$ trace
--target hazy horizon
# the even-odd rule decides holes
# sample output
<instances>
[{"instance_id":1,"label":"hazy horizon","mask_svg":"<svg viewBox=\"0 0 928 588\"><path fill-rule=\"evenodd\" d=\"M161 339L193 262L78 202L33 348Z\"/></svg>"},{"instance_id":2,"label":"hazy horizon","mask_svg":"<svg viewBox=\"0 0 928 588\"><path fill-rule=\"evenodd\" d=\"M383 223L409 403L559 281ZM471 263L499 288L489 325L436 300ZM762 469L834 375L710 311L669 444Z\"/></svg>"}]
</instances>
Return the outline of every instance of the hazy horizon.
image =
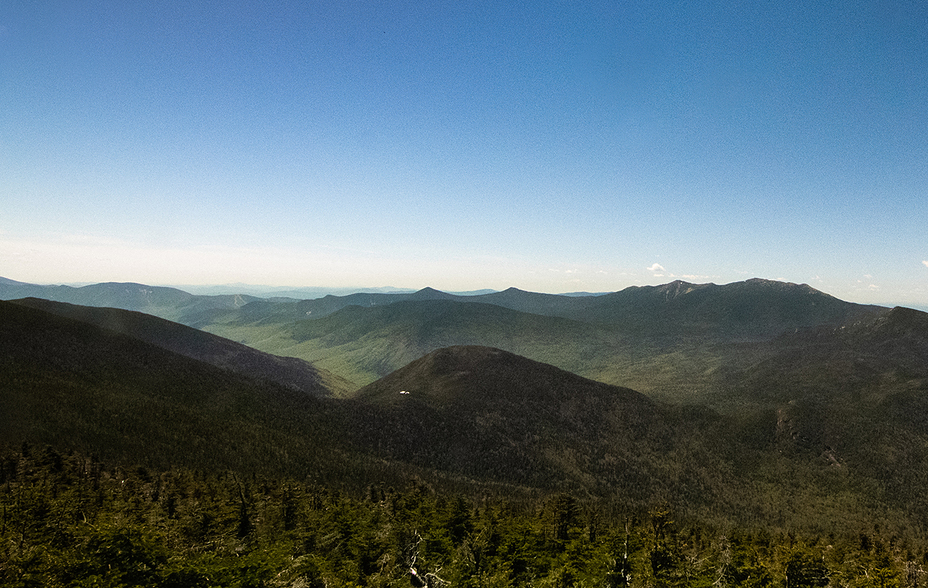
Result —
<instances>
[{"instance_id":1,"label":"hazy horizon","mask_svg":"<svg viewBox=\"0 0 928 588\"><path fill-rule=\"evenodd\" d=\"M76 288L104 283L136 283L147 286L173 288L197 295L212 295L235 294L250 295L258 297L273 297L278 296L311 299L330 295L343 296L358 293L413 293L428 287L450 294L466 296L498 292L511 288L538 293L571 296L581 296L586 295L597 296L619 291L630 286L616 290L590 291L582 290L560 291L544 291L528 290L515 285L500 289L484 288L469 290L455 290L438 288L428 285L417 288L407 288L400 286L338 286L334 287L319 285L293 286L277 286L266 284L231 283L223 284L200 284L148 283L135 281L115 282L63 282L29 283L41 286L67 286ZM835 296L843 301L864 304L871 304L888 307L902 306L928 312L928 304L922 304L888 299L863 302ZM690 282L698 285L707 284L725 285L730 282ZM662 286L674 280L634 286ZM0 279L12 279L0 275ZM835 295L823 290L823 294ZM786 280L772 280L786 283Z\"/></svg>"},{"instance_id":2,"label":"hazy horizon","mask_svg":"<svg viewBox=\"0 0 928 588\"><path fill-rule=\"evenodd\" d=\"M4 2L0 13L0 276L31 283L262 284L289 287L371 288L375 284L457 291L516 288L538 292L606 292L676 280L722 284L757 277L806 284L847 301L928 307L928 5L923 3L821 4L794 1L726 6L708 1L680 5L600 2L468 3L284 2L277 4L89 0L81 3Z\"/></svg>"}]
</instances>

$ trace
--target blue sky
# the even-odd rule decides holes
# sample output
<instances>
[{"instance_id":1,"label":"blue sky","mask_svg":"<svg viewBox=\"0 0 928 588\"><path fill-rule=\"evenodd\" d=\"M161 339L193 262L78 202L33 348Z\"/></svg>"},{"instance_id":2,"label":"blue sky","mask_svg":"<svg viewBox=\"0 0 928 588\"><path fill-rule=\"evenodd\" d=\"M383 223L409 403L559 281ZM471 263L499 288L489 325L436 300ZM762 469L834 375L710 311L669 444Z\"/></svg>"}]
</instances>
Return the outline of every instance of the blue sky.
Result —
<instances>
[{"instance_id":1,"label":"blue sky","mask_svg":"<svg viewBox=\"0 0 928 588\"><path fill-rule=\"evenodd\" d=\"M808 284L850 301L928 305L928 8L925 2L341 2L173 2L5 0L0 6L0 276L37 283L132 281L156 284L246 283L294 286L390 286L452 290L516 287L544 292L607 291L680 279L721 284L758 276Z\"/></svg>"}]
</instances>

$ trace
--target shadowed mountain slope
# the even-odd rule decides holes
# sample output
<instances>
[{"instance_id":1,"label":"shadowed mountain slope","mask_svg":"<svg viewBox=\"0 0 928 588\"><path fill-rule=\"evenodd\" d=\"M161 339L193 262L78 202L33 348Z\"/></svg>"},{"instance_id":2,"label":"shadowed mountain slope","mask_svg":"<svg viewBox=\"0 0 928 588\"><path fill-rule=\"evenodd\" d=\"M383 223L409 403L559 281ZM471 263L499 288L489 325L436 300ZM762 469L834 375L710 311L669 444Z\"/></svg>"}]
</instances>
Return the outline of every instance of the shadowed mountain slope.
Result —
<instances>
[{"instance_id":1,"label":"shadowed mountain slope","mask_svg":"<svg viewBox=\"0 0 928 588\"><path fill-rule=\"evenodd\" d=\"M21 305L0 301L0 442L17 445L25 441L95 454L118 463L169 468L175 466L301 475L316 471L331 471L341 446L327 429L327 404L310 395L273 384L263 383L167 350L126 335Z\"/></svg>"},{"instance_id":2,"label":"shadowed mountain slope","mask_svg":"<svg viewBox=\"0 0 928 588\"><path fill-rule=\"evenodd\" d=\"M766 346L760 360L745 368L737 381L733 381L734 395L772 402L785 402L802 398L814 398L831 404L833 409L843 404L852 405L855 411L885 400L888 396L905 391L928 389L928 313L898 307L848 325L838 327L826 326L794 331L783 335Z\"/></svg>"},{"instance_id":3,"label":"shadowed mountain slope","mask_svg":"<svg viewBox=\"0 0 928 588\"><path fill-rule=\"evenodd\" d=\"M824 530L858 525L876 511L898 520L905 513L928 513L919 491L926 451L924 434L906 434L904 449L885 436L881 445L842 449L839 457L834 448L814 446L802 433L821 425L819 414L802 403L724 416L700 407L661 405L632 390L603 384L498 349L464 346L439 349L360 390L355 398L377 417L353 427L359 446L375 447L382 458L494 482L568 491L578 495L611 496L641 507L663 498L681 512L746 524L805 526L813 524ZM881 459L915 468L902 476L879 465ZM899 492L902 482L913 484L907 492ZM869 424L887 425L880 417Z\"/></svg>"},{"instance_id":4,"label":"shadowed mountain slope","mask_svg":"<svg viewBox=\"0 0 928 588\"><path fill-rule=\"evenodd\" d=\"M439 383L432 388L437 405L419 404L426 412L382 402L374 391L356 400L323 400L273 384L263 383L155 346L133 336L23 305L0 302L0 444L49 444L63 451L74 449L125 465L139 464L163 469L177 466L305 477L353 487L378 479L398 480L431 472L464 487L508 486L606 491L613 482L644 501L653 494L662 467L646 463L670 438L653 403L637 393L586 380L560 370L495 350L465 347L438 355L442 368L430 374L458 376L465 366L473 370L467 388L479 392L472 397ZM408 369L411 374L434 362L434 355ZM619 464L620 470L600 479L595 473ZM583 441L589 431L600 431L592 442ZM626 446L606 451L619 438ZM444 425L430 417L440 412Z\"/></svg>"},{"instance_id":5,"label":"shadowed mountain slope","mask_svg":"<svg viewBox=\"0 0 928 588\"><path fill-rule=\"evenodd\" d=\"M288 357L280 357L258 351L250 347L183 325L138 312L111 308L89 307L30 298L11 302L98 326L209 364L261 380L265 380L318 396L342 395L353 386L337 376L316 368L304 360Z\"/></svg>"},{"instance_id":6,"label":"shadowed mountain slope","mask_svg":"<svg viewBox=\"0 0 928 588\"><path fill-rule=\"evenodd\" d=\"M788 332L766 345L740 371L728 375L724 393L734 407L727 412L745 414L750 408L775 411L776 423L774 442L778 452L794 461L810 463L865 481L875 502L897 505L914 516L928 516L928 501L924 489L928 487L928 314L905 308L886 309L842 326L824 326Z\"/></svg>"},{"instance_id":7,"label":"shadowed mountain slope","mask_svg":"<svg viewBox=\"0 0 928 588\"><path fill-rule=\"evenodd\" d=\"M377 428L366 430L368 444L379 446L386 456L441 470L457 469L469 477L489 477L504 482L603 494L617 492L641 501L660 492L680 491L679 484L699 485L699 493L709 497L720 479L697 479L686 472L680 477L679 465L690 457L708 465L722 459L701 436L716 429L720 419L710 413L694 413L683 419L679 411L657 404L637 392L588 380L565 371L497 349L477 346L457 346L436 350L360 390L354 399L378 409L382 422Z\"/></svg>"}]
</instances>

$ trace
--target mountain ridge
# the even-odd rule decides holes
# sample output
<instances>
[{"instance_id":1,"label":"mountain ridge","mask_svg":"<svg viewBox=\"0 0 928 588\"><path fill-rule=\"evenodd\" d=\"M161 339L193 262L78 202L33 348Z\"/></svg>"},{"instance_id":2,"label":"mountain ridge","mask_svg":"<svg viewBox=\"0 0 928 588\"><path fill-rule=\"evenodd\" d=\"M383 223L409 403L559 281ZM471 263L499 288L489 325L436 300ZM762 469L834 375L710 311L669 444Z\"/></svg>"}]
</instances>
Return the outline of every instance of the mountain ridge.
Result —
<instances>
[{"instance_id":1,"label":"mountain ridge","mask_svg":"<svg viewBox=\"0 0 928 588\"><path fill-rule=\"evenodd\" d=\"M844 302L804 284L755 279L723 285L691 283L679 280L658 286L636 286L604 295L577 297L526 292L515 288L484 295L460 297L430 288L398 294L361 293L310 300L241 299L197 297L177 308L161 309L160 315L275 355L298 357L354 383L353 389L365 385L433 350L453 345L485 345L496 347L606 383L628 387L669 402L705 403L721 410L737 409L740 402L730 384L734 376L780 353L773 342L779 337L820 327L825 331L853 326L889 312L888 308ZM903 347L895 353L900 362L919 361Z\"/></svg>"},{"instance_id":2,"label":"mountain ridge","mask_svg":"<svg viewBox=\"0 0 928 588\"><path fill-rule=\"evenodd\" d=\"M32 298L27 298L10 302L97 326L218 367L226 369L261 380L271 381L306 393L321 396L344 394L352 385L329 373L322 371L301 359L276 356L258 351L253 348L177 323L135 311L111 308L81 306Z\"/></svg>"},{"instance_id":3,"label":"mountain ridge","mask_svg":"<svg viewBox=\"0 0 928 588\"><path fill-rule=\"evenodd\" d=\"M673 401L709 402L721 376L744 368L744 362L760 361L761 347L782 334L821 325L841 326L881 314L888 309L844 302L807 286L759 280L722 285L696 285L678 281L662 286L634 287L602 296L580 297L527 293L515 288L492 294L472 297L438 296L433 289L421 290L415 299L361 295L282 304L255 302L238 309L217 310L195 326L232 339L243 341L273 354L299 356L363 386L437 348L456 345L487 345L522 355L599 381L629 387ZM435 312L443 304L446 312Z\"/></svg>"},{"instance_id":4,"label":"mountain ridge","mask_svg":"<svg viewBox=\"0 0 928 588\"><path fill-rule=\"evenodd\" d=\"M99 455L127 466L142 465L167 469L174 466L244 469L269 473L296 472L319 462L312 457L314 444L321 451L326 436L312 433L307 424L324 429L326 404L316 396L244 376L95 325L27 306L0 301L0 443L16 446L25 441ZM305 451L304 464L276 448ZM326 451L334 456L338 447L325 444ZM318 415L309 422L299 415Z\"/></svg>"},{"instance_id":5,"label":"mountain ridge","mask_svg":"<svg viewBox=\"0 0 928 588\"><path fill-rule=\"evenodd\" d=\"M172 287L151 286L132 282L107 282L77 287L61 285L45 286L20 283L14 284L0 283L0 300L35 298L86 306L109 307L142 312L178 322L185 322L185 317L213 308L237 308L260 298L240 295L198 296Z\"/></svg>"}]
</instances>

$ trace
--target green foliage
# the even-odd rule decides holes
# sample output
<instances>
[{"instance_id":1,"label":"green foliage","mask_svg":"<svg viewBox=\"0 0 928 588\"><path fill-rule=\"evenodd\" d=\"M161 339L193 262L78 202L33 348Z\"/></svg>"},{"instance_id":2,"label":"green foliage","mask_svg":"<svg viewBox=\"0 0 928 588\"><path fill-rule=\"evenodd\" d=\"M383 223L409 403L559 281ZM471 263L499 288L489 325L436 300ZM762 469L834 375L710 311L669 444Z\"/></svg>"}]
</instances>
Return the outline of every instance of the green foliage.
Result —
<instances>
[{"instance_id":1,"label":"green foliage","mask_svg":"<svg viewBox=\"0 0 928 588\"><path fill-rule=\"evenodd\" d=\"M786 580L786 588L820 588L826 586L829 581L829 571L823 560L806 548L801 546L793 550L786 564L785 572Z\"/></svg>"},{"instance_id":2,"label":"green foliage","mask_svg":"<svg viewBox=\"0 0 928 588\"><path fill-rule=\"evenodd\" d=\"M367 586L409 586L414 573L434 586L488 587L507 586L690 586L811 587L828 585L890 587L916 584L921 568L913 553L925 553L926 545L869 531L825 538L732 529L721 530L697 521L681 523L669 504L659 503L631 518L610 516L622 509L560 493L527 500L477 499L437 491L421 481L399 490L375 485L356 495L292 481L182 470L158 471L145 468L114 469L79 454L26 446L0 456L0 585L15 587L38 586L280 587Z\"/></svg>"}]
</instances>

